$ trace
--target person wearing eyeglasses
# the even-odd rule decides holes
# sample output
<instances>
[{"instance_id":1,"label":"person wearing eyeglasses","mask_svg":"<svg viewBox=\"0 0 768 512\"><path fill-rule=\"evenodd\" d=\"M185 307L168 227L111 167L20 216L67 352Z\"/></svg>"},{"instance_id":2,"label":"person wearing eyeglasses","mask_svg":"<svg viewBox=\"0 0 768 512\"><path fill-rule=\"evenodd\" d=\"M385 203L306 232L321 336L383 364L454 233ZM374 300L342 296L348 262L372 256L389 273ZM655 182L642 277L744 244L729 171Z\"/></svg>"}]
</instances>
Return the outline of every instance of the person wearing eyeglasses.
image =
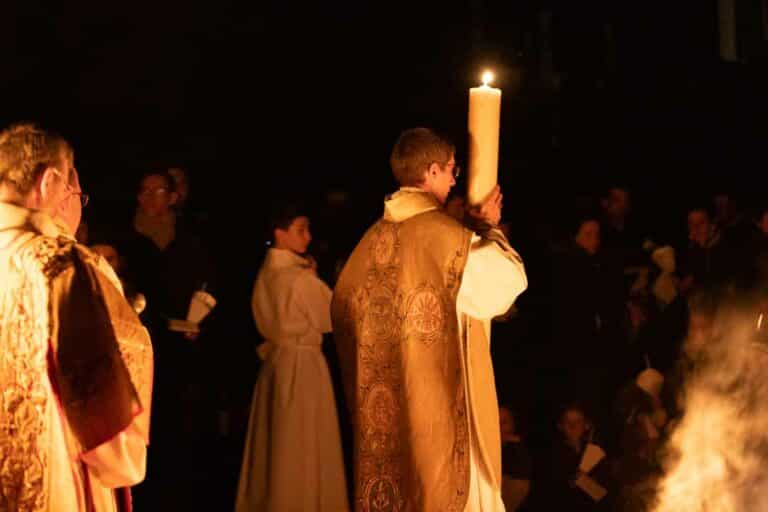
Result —
<instances>
[{"instance_id":1,"label":"person wearing eyeglasses","mask_svg":"<svg viewBox=\"0 0 768 512\"><path fill-rule=\"evenodd\" d=\"M74 239L87 197L80 187L72 147L62 138L30 124L17 124L0 132L0 297L0 388L3 394L0 403L0 451L3 467L0 483L0 510L97 512L122 510L131 501L127 488L141 482L145 475L152 386L153 352L148 334L124 296L120 281L106 262Z\"/></svg>"},{"instance_id":2,"label":"person wearing eyeglasses","mask_svg":"<svg viewBox=\"0 0 768 512\"><path fill-rule=\"evenodd\" d=\"M172 175L164 171L151 171L142 175L137 196L137 206L129 235L125 237L120 252L125 255L130 271L135 275L138 289L147 296L147 322L152 330L166 335L170 319L183 319L187 316L193 294L200 290L206 289L212 293L216 292L216 271L207 245L194 226L178 216L175 207L178 195ZM174 341L183 353L190 349L188 341L195 340L202 330L202 326L197 330L170 334Z\"/></svg>"},{"instance_id":3,"label":"person wearing eyeglasses","mask_svg":"<svg viewBox=\"0 0 768 512\"><path fill-rule=\"evenodd\" d=\"M355 482L357 510L378 510L385 503L394 510L504 511L501 495L501 447L498 408L489 348L490 320L509 309L528 284L523 264L498 227L501 216L502 196L497 187L481 205L467 209L463 224L443 207L456 180L457 169L454 146L428 128L414 128L401 133L389 160L400 189L385 199L383 217L368 230L350 256L336 284L332 305L333 331L353 419L355 442Z\"/></svg>"},{"instance_id":4,"label":"person wearing eyeglasses","mask_svg":"<svg viewBox=\"0 0 768 512\"><path fill-rule=\"evenodd\" d=\"M150 449L149 479L136 493L137 504L162 508L172 506L151 501L156 496L166 496L170 499L188 485L194 473L190 471L179 471L180 466L189 467L197 453L188 447L197 441L217 407L211 383L199 376L212 372L207 342L215 332L210 327L219 311L215 309L201 321L189 322L195 297L205 293L217 298L220 292L216 277L217 271L212 255L212 250L196 229L177 214L174 208L178 197L173 178L164 170L150 170L139 179L135 208L130 227L117 248L125 262L125 270L147 301L142 316L155 341L157 366L155 387L152 435L155 440Z\"/></svg>"}]
</instances>

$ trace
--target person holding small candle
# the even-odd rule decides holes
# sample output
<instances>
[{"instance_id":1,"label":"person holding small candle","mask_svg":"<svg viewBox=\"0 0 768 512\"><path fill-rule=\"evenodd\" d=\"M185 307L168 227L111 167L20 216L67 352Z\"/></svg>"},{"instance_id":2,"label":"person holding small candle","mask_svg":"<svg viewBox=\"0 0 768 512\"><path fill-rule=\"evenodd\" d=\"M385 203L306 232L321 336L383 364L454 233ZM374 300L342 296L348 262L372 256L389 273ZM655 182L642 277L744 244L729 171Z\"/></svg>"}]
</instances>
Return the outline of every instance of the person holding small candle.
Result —
<instances>
[{"instance_id":1,"label":"person holding small candle","mask_svg":"<svg viewBox=\"0 0 768 512\"><path fill-rule=\"evenodd\" d=\"M595 427L585 406L580 401L572 401L563 406L558 415L556 436L550 441L549 452L540 463L540 473L535 481L537 496L533 497L535 510L586 512L595 512L612 510L614 486L611 473L612 462L600 445L593 441Z\"/></svg>"},{"instance_id":2,"label":"person holding small candle","mask_svg":"<svg viewBox=\"0 0 768 512\"><path fill-rule=\"evenodd\" d=\"M522 261L497 226L501 217L502 195L496 186L482 203L468 207L465 225L443 209L458 172L453 145L427 128L415 128L402 132L391 154L391 168L401 188L385 200L383 217L369 229L352 253L337 282L332 307L334 334L354 426L355 446L355 490L357 510L376 510L388 502L393 510L446 511L504 511L500 490L501 476L501 447L498 408L489 347L490 319L505 312L528 285Z\"/></svg>"}]
</instances>

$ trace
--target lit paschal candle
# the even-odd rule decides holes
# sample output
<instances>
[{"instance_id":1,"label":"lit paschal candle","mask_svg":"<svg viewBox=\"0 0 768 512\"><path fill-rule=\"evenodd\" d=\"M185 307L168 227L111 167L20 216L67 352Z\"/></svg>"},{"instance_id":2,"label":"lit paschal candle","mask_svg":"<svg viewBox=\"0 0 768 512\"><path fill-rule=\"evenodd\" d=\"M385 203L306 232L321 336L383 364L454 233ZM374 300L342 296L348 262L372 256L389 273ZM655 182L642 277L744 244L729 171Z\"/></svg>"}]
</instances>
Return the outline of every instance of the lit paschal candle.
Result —
<instances>
[{"instance_id":1,"label":"lit paschal candle","mask_svg":"<svg viewBox=\"0 0 768 512\"><path fill-rule=\"evenodd\" d=\"M470 89L468 124L469 138L468 199L471 205L481 204L497 184L501 93L500 89L490 87L489 83L493 80L493 74L487 70L483 75L483 86Z\"/></svg>"}]
</instances>

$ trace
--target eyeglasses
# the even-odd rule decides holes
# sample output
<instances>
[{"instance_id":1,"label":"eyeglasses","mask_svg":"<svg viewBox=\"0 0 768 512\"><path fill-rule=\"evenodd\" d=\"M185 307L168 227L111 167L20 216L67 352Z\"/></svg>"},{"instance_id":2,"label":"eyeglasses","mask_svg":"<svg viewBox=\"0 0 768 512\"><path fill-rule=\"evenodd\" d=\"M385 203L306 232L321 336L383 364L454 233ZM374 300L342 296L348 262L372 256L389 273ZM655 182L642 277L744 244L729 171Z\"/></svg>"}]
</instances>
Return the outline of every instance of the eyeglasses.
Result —
<instances>
[{"instance_id":1,"label":"eyeglasses","mask_svg":"<svg viewBox=\"0 0 768 512\"><path fill-rule=\"evenodd\" d=\"M454 166L451 172L454 178L454 179L458 179L462 169L460 165L454 163ZM450 163L442 164L438 162L433 162L440 166L441 170L447 168Z\"/></svg>"},{"instance_id":2,"label":"eyeglasses","mask_svg":"<svg viewBox=\"0 0 768 512\"><path fill-rule=\"evenodd\" d=\"M65 183L66 187L71 191L71 195L78 196L82 209L88 205L90 198L89 194L81 192L75 192L73 186L69 183ZM55 168L51 170L59 177L63 178L62 173ZM75 168L73 167L70 174L77 172Z\"/></svg>"}]
</instances>

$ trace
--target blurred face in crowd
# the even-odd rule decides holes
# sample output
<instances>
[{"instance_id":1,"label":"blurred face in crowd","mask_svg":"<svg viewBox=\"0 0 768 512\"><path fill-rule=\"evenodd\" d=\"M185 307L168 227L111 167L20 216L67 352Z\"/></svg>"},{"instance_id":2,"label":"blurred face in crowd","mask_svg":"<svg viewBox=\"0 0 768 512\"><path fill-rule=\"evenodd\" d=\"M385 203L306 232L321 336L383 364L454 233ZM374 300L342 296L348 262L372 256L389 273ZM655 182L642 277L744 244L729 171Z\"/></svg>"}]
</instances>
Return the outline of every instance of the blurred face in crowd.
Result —
<instances>
[{"instance_id":1,"label":"blurred face in crowd","mask_svg":"<svg viewBox=\"0 0 768 512\"><path fill-rule=\"evenodd\" d=\"M594 220L588 220L582 223L574 239L575 243L589 254L594 255L597 253L600 247L600 226L598 222Z\"/></svg>"},{"instance_id":2,"label":"blurred face in crowd","mask_svg":"<svg viewBox=\"0 0 768 512\"><path fill-rule=\"evenodd\" d=\"M152 217L162 217L167 215L171 212L171 208L176 201L177 195L171 191L167 178L161 175L148 175L142 180L138 196L139 209L146 215Z\"/></svg>"},{"instance_id":3,"label":"blurred face in crowd","mask_svg":"<svg viewBox=\"0 0 768 512\"><path fill-rule=\"evenodd\" d=\"M711 225L709 215L704 210L693 210L688 215L688 232L690 241L700 246L705 247L711 234Z\"/></svg>"},{"instance_id":4,"label":"blurred face in crowd","mask_svg":"<svg viewBox=\"0 0 768 512\"><path fill-rule=\"evenodd\" d=\"M276 228L274 231L275 243L275 247L279 249L286 249L298 254L304 254L307 250L312 238L310 231L310 222L308 217L304 216L300 216L293 220L287 229Z\"/></svg>"},{"instance_id":5,"label":"blurred face in crowd","mask_svg":"<svg viewBox=\"0 0 768 512\"><path fill-rule=\"evenodd\" d=\"M587 421L583 412L577 409L569 409L564 412L561 418L559 428L568 443L569 444L575 446L580 444L588 430L589 426Z\"/></svg>"},{"instance_id":6,"label":"blurred face in crowd","mask_svg":"<svg viewBox=\"0 0 768 512\"><path fill-rule=\"evenodd\" d=\"M445 204L448 198L451 189L456 183L455 179L456 167L456 163L453 154L450 159L444 166L436 162L431 164L425 175L424 188L433 194L439 200L441 204Z\"/></svg>"},{"instance_id":7,"label":"blurred face in crowd","mask_svg":"<svg viewBox=\"0 0 768 512\"><path fill-rule=\"evenodd\" d=\"M623 220L628 215L630 208L630 201L628 192L621 188L613 188L608 192L608 197L603 200L603 207L606 214L609 218L614 219Z\"/></svg>"},{"instance_id":8,"label":"blurred face in crowd","mask_svg":"<svg viewBox=\"0 0 768 512\"><path fill-rule=\"evenodd\" d=\"M689 357L693 357L699 354L713 336L714 328L714 319L709 315L695 312L691 312L689 319L689 327L688 336L685 342L684 350Z\"/></svg>"}]
</instances>

